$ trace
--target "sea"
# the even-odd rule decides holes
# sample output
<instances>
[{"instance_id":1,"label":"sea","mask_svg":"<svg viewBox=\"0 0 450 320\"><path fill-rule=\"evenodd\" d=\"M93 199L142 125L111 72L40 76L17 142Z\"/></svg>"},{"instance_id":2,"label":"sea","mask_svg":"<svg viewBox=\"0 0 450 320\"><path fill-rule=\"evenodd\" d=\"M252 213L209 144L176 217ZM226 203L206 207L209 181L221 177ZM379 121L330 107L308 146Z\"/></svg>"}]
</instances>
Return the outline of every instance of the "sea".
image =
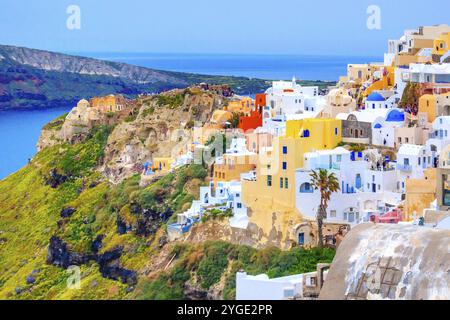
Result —
<instances>
[{"instance_id":1,"label":"sea","mask_svg":"<svg viewBox=\"0 0 450 320\"><path fill-rule=\"evenodd\" d=\"M295 55L269 55L265 54L251 55L225 54L195 54L129 53L102 53L70 52L74 54L106 60L128 63L139 66L162 70L214 75L239 76L275 80L289 80L294 77L298 80L314 80L337 81L341 75L346 74L347 65L351 63L362 63L382 61L382 57L366 56L339 56ZM51 120L70 110L72 106L63 106L59 108L45 109L38 109L31 107L27 110L14 110L0 111L0 131L2 138L0 142L0 180L24 166L36 154L36 144L42 127Z\"/></svg>"}]
</instances>

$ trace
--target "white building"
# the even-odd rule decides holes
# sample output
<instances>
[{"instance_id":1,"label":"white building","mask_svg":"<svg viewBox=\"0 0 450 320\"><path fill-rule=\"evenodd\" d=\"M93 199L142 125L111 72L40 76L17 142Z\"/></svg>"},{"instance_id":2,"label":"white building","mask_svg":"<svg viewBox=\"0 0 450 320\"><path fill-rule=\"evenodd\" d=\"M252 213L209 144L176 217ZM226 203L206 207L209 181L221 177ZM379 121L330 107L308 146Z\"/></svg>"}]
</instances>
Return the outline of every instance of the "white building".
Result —
<instances>
[{"instance_id":1,"label":"white building","mask_svg":"<svg viewBox=\"0 0 450 320\"><path fill-rule=\"evenodd\" d=\"M271 116L293 114L300 114L306 112L314 112L321 107L319 96L319 89L317 86L313 87L304 87L296 83L295 77L292 81L274 81L271 88L266 90L266 102L271 112Z\"/></svg>"},{"instance_id":2,"label":"white building","mask_svg":"<svg viewBox=\"0 0 450 320\"><path fill-rule=\"evenodd\" d=\"M424 176L424 171L428 168L430 168L434 166L433 160L435 156L437 156L436 152L430 150L427 146L407 144L403 144L399 149L397 155L397 162L396 166L397 174L397 188L400 192L405 193L406 181L408 179L422 179Z\"/></svg>"},{"instance_id":3,"label":"white building","mask_svg":"<svg viewBox=\"0 0 450 320\"><path fill-rule=\"evenodd\" d=\"M378 146L388 147L393 148L395 147L395 129L399 128L404 126L405 116L404 111L400 109L394 108L390 109L379 110L381 111L374 114L372 125L372 144ZM377 110L368 111L368 109L363 112L373 112Z\"/></svg>"},{"instance_id":4,"label":"white building","mask_svg":"<svg viewBox=\"0 0 450 320\"><path fill-rule=\"evenodd\" d=\"M416 83L420 83L449 84L450 82L450 64L446 63L442 64L422 64L414 63L410 65L410 77L412 82Z\"/></svg>"},{"instance_id":5,"label":"white building","mask_svg":"<svg viewBox=\"0 0 450 320\"><path fill-rule=\"evenodd\" d=\"M386 96L386 97L382 94L378 92L374 92L369 95L366 99L365 104L365 110L386 109L396 108L399 98L394 92L390 92L385 91L387 92L383 92Z\"/></svg>"},{"instance_id":6,"label":"white building","mask_svg":"<svg viewBox=\"0 0 450 320\"><path fill-rule=\"evenodd\" d=\"M248 274L244 272L238 272L236 275L236 300L283 300L302 299L304 295L305 287L316 287L317 276L317 272L313 272L277 278L270 279L266 274L262 274L254 276ZM325 270L323 274L324 281L325 280L329 270Z\"/></svg>"},{"instance_id":7,"label":"white building","mask_svg":"<svg viewBox=\"0 0 450 320\"><path fill-rule=\"evenodd\" d=\"M437 155L448 145L450 144L450 116L441 116L436 118L432 125L432 130L430 136L426 143L427 149L428 147L431 151L435 151ZM435 161L435 159L432 160Z\"/></svg>"},{"instance_id":8,"label":"white building","mask_svg":"<svg viewBox=\"0 0 450 320\"><path fill-rule=\"evenodd\" d=\"M277 137L282 136L285 134L286 124L286 116L284 115L277 115L273 117L270 111L270 107L265 107L263 113L263 123L262 128L259 132L265 132L270 133L273 137Z\"/></svg>"},{"instance_id":9,"label":"white building","mask_svg":"<svg viewBox=\"0 0 450 320\"><path fill-rule=\"evenodd\" d=\"M171 166L172 168L173 169L193 163L194 159L194 154L190 151L187 152L187 153L179 155L179 156L175 158L175 160L172 164Z\"/></svg>"},{"instance_id":10,"label":"white building","mask_svg":"<svg viewBox=\"0 0 450 320\"><path fill-rule=\"evenodd\" d=\"M194 223L198 222L209 210L219 210L223 212L231 209L233 214L229 221L231 227L242 229L246 229L248 225L247 207L245 205L242 200L242 189L240 181L223 182L219 181L214 189L214 184L212 181L209 186L200 187L200 199L193 202L190 208L186 211L177 215L177 222L169 225L167 228L168 236L171 241L182 238L184 233L188 232Z\"/></svg>"},{"instance_id":11,"label":"white building","mask_svg":"<svg viewBox=\"0 0 450 320\"><path fill-rule=\"evenodd\" d=\"M370 162L363 160L351 161L351 152L339 147L333 150L327 150L305 153L304 167L296 171L296 208L305 218L315 219L320 203L320 192L311 186L311 176L312 170L325 169L332 172L337 176L340 186L340 191L332 194L328 207L326 222L348 223L354 224L369 220L370 216L376 214L382 214L386 212L386 204L398 204L402 195L393 195L396 181L395 171L389 168L385 170L371 167ZM372 178L376 172L376 179Z\"/></svg>"}]
</instances>

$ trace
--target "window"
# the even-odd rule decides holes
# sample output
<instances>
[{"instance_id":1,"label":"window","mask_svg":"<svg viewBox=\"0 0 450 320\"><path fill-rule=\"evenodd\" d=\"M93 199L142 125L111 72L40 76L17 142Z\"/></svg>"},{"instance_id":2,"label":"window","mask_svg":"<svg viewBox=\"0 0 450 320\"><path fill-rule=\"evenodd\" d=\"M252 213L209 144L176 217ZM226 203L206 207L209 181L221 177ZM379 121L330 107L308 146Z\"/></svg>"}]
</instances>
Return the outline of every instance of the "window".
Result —
<instances>
[{"instance_id":1,"label":"window","mask_svg":"<svg viewBox=\"0 0 450 320\"><path fill-rule=\"evenodd\" d=\"M242 204L241 203L237 203L237 208L240 209L242 208Z\"/></svg>"},{"instance_id":2,"label":"window","mask_svg":"<svg viewBox=\"0 0 450 320\"><path fill-rule=\"evenodd\" d=\"M338 128L335 128L335 135L338 135Z\"/></svg>"},{"instance_id":3,"label":"window","mask_svg":"<svg viewBox=\"0 0 450 320\"><path fill-rule=\"evenodd\" d=\"M409 165L409 158L404 158L404 165L407 166Z\"/></svg>"},{"instance_id":4,"label":"window","mask_svg":"<svg viewBox=\"0 0 450 320\"><path fill-rule=\"evenodd\" d=\"M288 189L289 188L288 179L289 178L285 178L285 188Z\"/></svg>"},{"instance_id":5,"label":"window","mask_svg":"<svg viewBox=\"0 0 450 320\"><path fill-rule=\"evenodd\" d=\"M287 162L283 162L282 165L283 170L287 170Z\"/></svg>"},{"instance_id":6,"label":"window","mask_svg":"<svg viewBox=\"0 0 450 320\"><path fill-rule=\"evenodd\" d=\"M336 210L330 210L330 218L335 218L336 216Z\"/></svg>"},{"instance_id":7,"label":"window","mask_svg":"<svg viewBox=\"0 0 450 320\"><path fill-rule=\"evenodd\" d=\"M287 147L288 146L283 146L283 154L287 154L288 151L286 150L288 150Z\"/></svg>"},{"instance_id":8,"label":"window","mask_svg":"<svg viewBox=\"0 0 450 320\"><path fill-rule=\"evenodd\" d=\"M337 155L336 160L337 162L341 162L342 160L342 155Z\"/></svg>"},{"instance_id":9,"label":"window","mask_svg":"<svg viewBox=\"0 0 450 320\"><path fill-rule=\"evenodd\" d=\"M419 156L418 161L418 165L421 165L421 158Z\"/></svg>"},{"instance_id":10,"label":"window","mask_svg":"<svg viewBox=\"0 0 450 320\"><path fill-rule=\"evenodd\" d=\"M303 137L306 138L310 137L310 131L308 130L304 130L303 133Z\"/></svg>"},{"instance_id":11,"label":"window","mask_svg":"<svg viewBox=\"0 0 450 320\"><path fill-rule=\"evenodd\" d=\"M283 188L283 184L284 186L283 182L284 182L282 177L281 179L280 177L280 188Z\"/></svg>"},{"instance_id":12,"label":"window","mask_svg":"<svg viewBox=\"0 0 450 320\"><path fill-rule=\"evenodd\" d=\"M271 187L272 185L272 177L273 176L269 175L267 177L267 186Z\"/></svg>"},{"instance_id":13,"label":"window","mask_svg":"<svg viewBox=\"0 0 450 320\"><path fill-rule=\"evenodd\" d=\"M408 143L409 143L409 138L407 137L405 137L405 142Z\"/></svg>"},{"instance_id":14,"label":"window","mask_svg":"<svg viewBox=\"0 0 450 320\"><path fill-rule=\"evenodd\" d=\"M238 192L236 195L236 198L239 198L240 196L240 194Z\"/></svg>"},{"instance_id":15,"label":"window","mask_svg":"<svg viewBox=\"0 0 450 320\"><path fill-rule=\"evenodd\" d=\"M307 182L303 183L300 187L299 193L300 192L301 193L313 193L313 190L311 184Z\"/></svg>"}]
</instances>

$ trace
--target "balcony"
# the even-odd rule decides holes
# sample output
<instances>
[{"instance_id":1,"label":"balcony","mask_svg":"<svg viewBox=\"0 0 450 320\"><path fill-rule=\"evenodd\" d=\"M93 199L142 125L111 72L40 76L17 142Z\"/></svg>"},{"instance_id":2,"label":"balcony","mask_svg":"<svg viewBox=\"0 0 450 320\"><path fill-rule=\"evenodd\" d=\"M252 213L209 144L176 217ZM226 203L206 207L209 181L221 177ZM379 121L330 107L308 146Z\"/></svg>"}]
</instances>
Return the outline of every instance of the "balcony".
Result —
<instances>
[{"instance_id":1,"label":"balcony","mask_svg":"<svg viewBox=\"0 0 450 320\"><path fill-rule=\"evenodd\" d=\"M334 170L340 170L341 166L340 163L332 163L331 165L329 164L318 164L316 167L316 169Z\"/></svg>"},{"instance_id":2,"label":"balcony","mask_svg":"<svg viewBox=\"0 0 450 320\"><path fill-rule=\"evenodd\" d=\"M412 166L408 164L396 164L396 169L400 171L407 172L411 172L412 170Z\"/></svg>"}]
</instances>

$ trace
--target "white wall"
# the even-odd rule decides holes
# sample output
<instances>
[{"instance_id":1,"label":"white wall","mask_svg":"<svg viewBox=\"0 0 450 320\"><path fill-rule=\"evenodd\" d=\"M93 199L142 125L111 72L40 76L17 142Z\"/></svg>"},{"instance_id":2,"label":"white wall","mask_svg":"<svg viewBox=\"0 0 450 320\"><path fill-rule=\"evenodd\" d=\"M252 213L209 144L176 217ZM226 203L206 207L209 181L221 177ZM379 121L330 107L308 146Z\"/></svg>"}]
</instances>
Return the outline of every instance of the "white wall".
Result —
<instances>
[{"instance_id":1,"label":"white wall","mask_svg":"<svg viewBox=\"0 0 450 320\"><path fill-rule=\"evenodd\" d=\"M302 295L302 289L303 275L298 275L274 279L269 279L266 275L250 276L243 272L238 272L236 275L236 300L285 300L285 290L288 289L293 291L295 295Z\"/></svg>"}]
</instances>

